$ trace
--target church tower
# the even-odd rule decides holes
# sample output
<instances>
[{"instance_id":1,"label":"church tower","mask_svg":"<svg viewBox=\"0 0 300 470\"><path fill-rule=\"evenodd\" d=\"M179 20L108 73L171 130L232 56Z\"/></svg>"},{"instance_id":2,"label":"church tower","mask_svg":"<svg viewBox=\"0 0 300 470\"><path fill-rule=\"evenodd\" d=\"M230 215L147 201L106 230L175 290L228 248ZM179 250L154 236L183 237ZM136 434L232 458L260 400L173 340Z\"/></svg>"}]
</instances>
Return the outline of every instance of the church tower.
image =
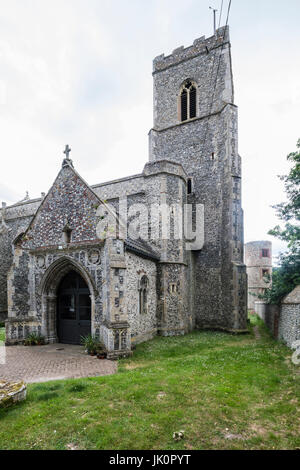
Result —
<instances>
[{"instance_id":1,"label":"church tower","mask_svg":"<svg viewBox=\"0 0 300 470\"><path fill-rule=\"evenodd\" d=\"M180 47L168 56L161 55L155 58L153 63L154 93L154 126L149 135L150 162L166 160L182 165L188 178L187 189L187 203L195 205L200 204L204 205L204 245L202 250L188 252L190 271L189 282L190 312L194 319L197 328L218 328L235 332L247 330L247 280L246 271L243 261L243 214L241 206L241 161L238 151L237 107L234 103L234 96L229 31L227 26L217 30L215 35L207 39L203 37L195 40L192 46L186 48Z\"/></svg>"}]
</instances>

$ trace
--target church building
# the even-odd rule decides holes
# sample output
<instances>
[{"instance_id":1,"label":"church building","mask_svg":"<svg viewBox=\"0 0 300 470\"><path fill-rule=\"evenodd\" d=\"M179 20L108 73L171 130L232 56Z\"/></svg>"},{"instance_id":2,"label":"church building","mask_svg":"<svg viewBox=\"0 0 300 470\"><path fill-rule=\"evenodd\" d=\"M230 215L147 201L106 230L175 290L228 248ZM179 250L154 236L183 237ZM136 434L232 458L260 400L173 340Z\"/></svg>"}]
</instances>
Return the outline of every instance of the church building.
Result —
<instances>
[{"instance_id":1,"label":"church building","mask_svg":"<svg viewBox=\"0 0 300 470\"><path fill-rule=\"evenodd\" d=\"M243 214L241 206L241 159L238 153L238 112L234 97L229 27L218 28L213 37L196 39L190 47L176 48L170 56L160 55L153 61L154 99L154 123L149 135L149 159L140 174L92 186L83 180L70 157L70 150L67 145L61 168L49 192L34 200L28 198L11 206L2 203L0 211L0 319L6 319L6 341L8 345L20 344L32 332L42 335L49 342L79 344L82 336L92 334L105 344L110 359L128 355L135 344L151 339L156 335L182 335L195 329L217 329L237 333L247 331L247 277L243 257ZM175 219L181 221L191 206L190 214L196 242L192 243L190 237L175 236ZM163 236L162 206L170 208L170 237ZM140 213L139 222L135 227L138 234L128 229L137 207ZM153 233L149 221L153 215L153 208L157 208L157 234ZM126 209L121 207L121 201L126 201Z\"/></svg>"}]
</instances>

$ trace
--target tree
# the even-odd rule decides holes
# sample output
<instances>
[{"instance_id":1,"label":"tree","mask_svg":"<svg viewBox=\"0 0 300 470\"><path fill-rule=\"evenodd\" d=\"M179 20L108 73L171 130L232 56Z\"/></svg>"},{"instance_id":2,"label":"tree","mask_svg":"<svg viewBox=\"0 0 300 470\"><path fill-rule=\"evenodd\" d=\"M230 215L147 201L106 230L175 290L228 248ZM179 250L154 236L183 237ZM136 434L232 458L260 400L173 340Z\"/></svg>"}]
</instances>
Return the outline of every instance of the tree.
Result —
<instances>
[{"instance_id":1,"label":"tree","mask_svg":"<svg viewBox=\"0 0 300 470\"><path fill-rule=\"evenodd\" d=\"M285 295L292 291L294 287L300 284L300 138L297 144L297 151L293 152L288 155L287 160L291 162L292 166L288 175L280 176L280 180L284 181L286 196L287 194L287 201L274 206L279 219L285 222L284 227L277 226L268 232L269 234L287 242L288 246L287 251L279 256L279 268L274 270L272 278L272 286L266 289L265 293L259 297L271 303L279 303Z\"/></svg>"}]
</instances>

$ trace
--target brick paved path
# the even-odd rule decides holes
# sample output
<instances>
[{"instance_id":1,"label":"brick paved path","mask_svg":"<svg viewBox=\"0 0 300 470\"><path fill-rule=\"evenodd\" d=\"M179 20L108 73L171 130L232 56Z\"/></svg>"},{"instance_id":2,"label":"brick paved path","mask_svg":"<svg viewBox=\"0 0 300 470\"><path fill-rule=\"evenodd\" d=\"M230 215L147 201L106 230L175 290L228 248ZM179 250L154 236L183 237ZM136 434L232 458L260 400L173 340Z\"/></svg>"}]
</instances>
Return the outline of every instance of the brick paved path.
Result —
<instances>
[{"instance_id":1,"label":"brick paved path","mask_svg":"<svg viewBox=\"0 0 300 470\"><path fill-rule=\"evenodd\" d=\"M117 362L106 360L100 360L95 357L85 355L81 346L54 344L51 345L30 347L20 346L11 346L5 348L5 364L0 363L0 379L4 379L10 381L16 381L23 380L27 383L40 382L44 382L52 380L109 375L115 373L117 369Z\"/></svg>"}]
</instances>

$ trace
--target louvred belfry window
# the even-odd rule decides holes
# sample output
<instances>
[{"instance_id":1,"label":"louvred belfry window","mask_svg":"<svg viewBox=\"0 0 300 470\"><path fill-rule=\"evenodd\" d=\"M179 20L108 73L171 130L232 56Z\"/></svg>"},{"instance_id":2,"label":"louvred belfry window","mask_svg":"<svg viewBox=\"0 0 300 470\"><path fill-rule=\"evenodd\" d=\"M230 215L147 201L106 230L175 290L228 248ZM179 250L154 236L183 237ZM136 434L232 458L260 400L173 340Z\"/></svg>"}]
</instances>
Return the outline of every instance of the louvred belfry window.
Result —
<instances>
[{"instance_id":1,"label":"louvred belfry window","mask_svg":"<svg viewBox=\"0 0 300 470\"><path fill-rule=\"evenodd\" d=\"M182 91L181 98L181 120L184 121L188 119L187 107L188 95L187 91L185 89Z\"/></svg>"},{"instance_id":2,"label":"louvred belfry window","mask_svg":"<svg viewBox=\"0 0 300 470\"><path fill-rule=\"evenodd\" d=\"M196 86L189 81L187 81L183 86L180 96L181 119L182 122L196 117L197 113L197 91Z\"/></svg>"},{"instance_id":3,"label":"louvred belfry window","mask_svg":"<svg viewBox=\"0 0 300 470\"><path fill-rule=\"evenodd\" d=\"M190 119L196 117L196 88L194 87L193 86L190 90Z\"/></svg>"}]
</instances>

